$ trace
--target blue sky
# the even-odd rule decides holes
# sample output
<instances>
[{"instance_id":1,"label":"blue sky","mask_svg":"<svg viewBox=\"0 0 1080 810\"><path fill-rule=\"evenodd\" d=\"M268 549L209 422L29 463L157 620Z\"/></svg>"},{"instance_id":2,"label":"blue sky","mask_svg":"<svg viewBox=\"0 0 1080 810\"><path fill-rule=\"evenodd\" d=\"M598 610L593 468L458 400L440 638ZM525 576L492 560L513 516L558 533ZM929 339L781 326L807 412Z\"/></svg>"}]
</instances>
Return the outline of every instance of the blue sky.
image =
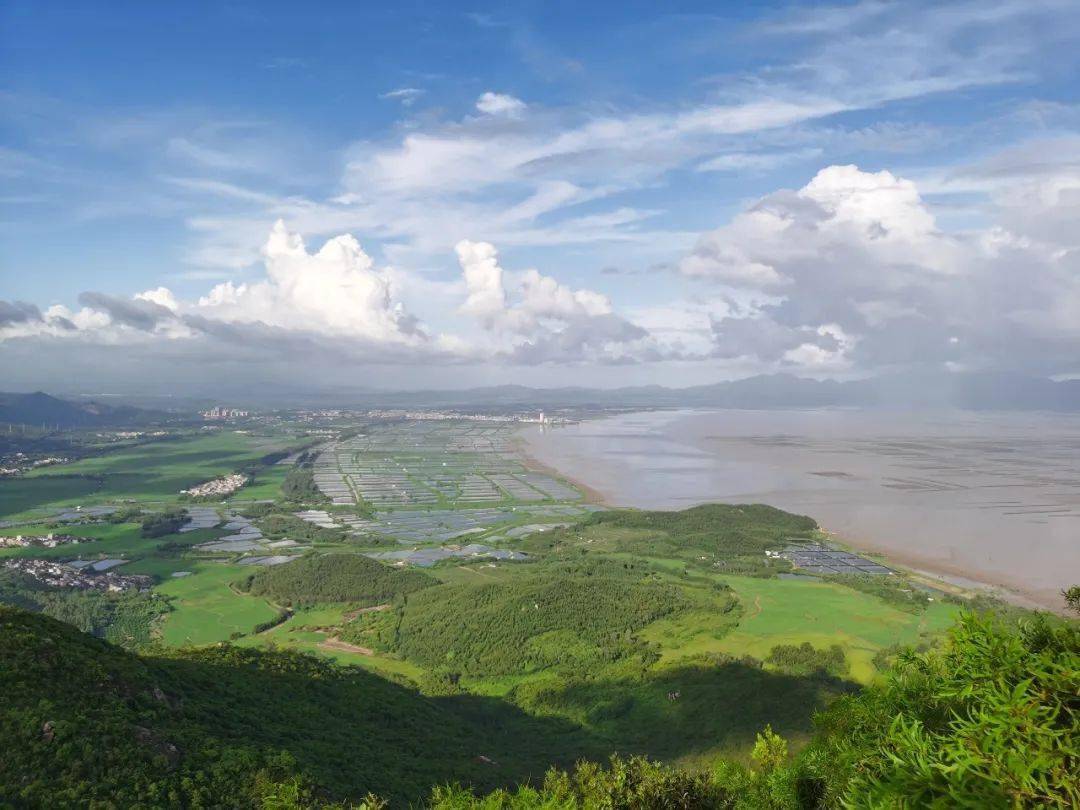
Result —
<instances>
[{"instance_id":1,"label":"blue sky","mask_svg":"<svg viewBox=\"0 0 1080 810\"><path fill-rule=\"evenodd\" d=\"M238 3L6 3L0 13L0 176L4 177L0 361L21 386L96 383L121 390L170 363L209 385L242 373L270 385L283 379L403 387L516 381L543 384L689 383L776 371L826 376L859 376L925 365L958 370L1007 369L1062 375L1080 374L1077 213L1080 209L1080 11L1074 2L735 4L576 3L474 4Z\"/></svg>"}]
</instances>

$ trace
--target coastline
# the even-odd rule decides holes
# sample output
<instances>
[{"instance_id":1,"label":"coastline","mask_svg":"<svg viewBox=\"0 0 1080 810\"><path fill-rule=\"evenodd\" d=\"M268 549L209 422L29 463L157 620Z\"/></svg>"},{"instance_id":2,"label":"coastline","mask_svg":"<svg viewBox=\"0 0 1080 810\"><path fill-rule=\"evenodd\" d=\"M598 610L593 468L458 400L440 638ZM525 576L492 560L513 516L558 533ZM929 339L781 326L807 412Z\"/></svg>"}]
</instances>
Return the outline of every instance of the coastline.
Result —
<instances>
[{"instance_id":1,"label":"coastline","mask_svg":"<svg viewBox=\"0 0 1080 810\"><path fill-rule=\"evenodd\" d=\"M970 595L981 593L1023 608L1046 611L1060 615L1067 615L1059 597L1023 590L998 582L988 581L958 567L896 549L873 541L855 540L846 535L821 526L823 532L838 543L855 551L869 554L880 558L893 567L929 584L939 583L949 586L941 589Z\"/></svg>"},{"instance_id":2,"label":"coastline","mask_svg":"<svg viewBox=\"0 0 1080 810\"><path fill-rule=\"evenodd\" d=\"M880 557L891 566L943 591L970 595L981 593L1024 608L1043 610L1062 615L1064 608L1057 590L1023 588L992 577L992 572L983 572L947 562L911 549L897 548L895 544L876 539L861 532L839 531L824 525L822 516L814 514L813 509L798 509L817 520L823 531L841 545ZM584 494L586 502L611 507L679 509L689 507L693 503L663 506L630 503L627 497L601 491L595 484L583 480L582 471L588 472L586 467L567 469L568 464L558 465L559 454L546 454L549 460L541 461L534 450L533 438L522 429L514 437L520 454L527 466L555 475L572 484ZM771 502L769 498L742 498L736 495L719 495L713 498L694 498L692 503L722 502ZM772 504L786 509L782 504ZM595 423L603 420L588 420Z\"/></svg>"},{"instance_id":3,"label":"coastline","mask_svg":"<svg viewBox=\"0 0 1080 810\"><path fill-rule=\"evenodd\" d=\"M569 483L583 494L583 503L593 504L610 508L613 506L609 497L595 488L562 470L545 463L536 458L529 450L528 442L519 428L513 439L516 450L523 464L527 469L546 474Z\"/></svg>"}]
</instances>

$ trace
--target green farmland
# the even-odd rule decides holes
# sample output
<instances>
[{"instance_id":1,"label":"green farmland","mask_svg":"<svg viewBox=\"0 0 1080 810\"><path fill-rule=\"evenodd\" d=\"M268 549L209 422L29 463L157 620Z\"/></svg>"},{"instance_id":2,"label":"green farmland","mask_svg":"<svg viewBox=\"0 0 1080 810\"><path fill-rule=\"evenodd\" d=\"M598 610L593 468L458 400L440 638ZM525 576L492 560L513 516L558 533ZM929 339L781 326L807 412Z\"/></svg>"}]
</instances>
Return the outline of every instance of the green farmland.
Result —
<instances>
[{"instance_id":1,"label":"green farmland","mask_svg":"<svg viewBox=\"0 0 1080 810\"><path fill-rule=\"evenodd\" d=\"M73 506L85 503L91 498L97 503L120 501L151 502L174 501L181 490L257 463L265 455L285 448L295 441L287 436L254 436L223 431L210 434L159 441L98 455L57 467L46 467L17 478L0 481L0 517L19 517L31 510ZM279 472L267 472L264 493L276 492ZM263 486L264 482L257 475L256 486Z\"/></svg>"}]
</instances>

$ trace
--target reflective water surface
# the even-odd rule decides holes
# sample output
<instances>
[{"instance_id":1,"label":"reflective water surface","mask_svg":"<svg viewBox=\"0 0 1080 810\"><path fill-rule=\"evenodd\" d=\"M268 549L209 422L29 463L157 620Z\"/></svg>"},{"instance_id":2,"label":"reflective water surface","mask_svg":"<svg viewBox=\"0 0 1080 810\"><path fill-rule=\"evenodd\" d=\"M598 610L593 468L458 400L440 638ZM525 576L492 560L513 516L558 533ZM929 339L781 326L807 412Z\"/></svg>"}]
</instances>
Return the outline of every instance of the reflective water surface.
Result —
<instances>
[{"instance_id":1,"label":"reflective water surface","mask_svg":"<svg viewBox=\"0 0 1080 810\"><path fill-rule=\"evenodd\" d=\"M668 411L625 414L562 427L527 427L522 433L531 456L598 493L607 504L674 509L708 501L761 502L810 515L856 547L883 552L896 562L961 579L1004 586L1039 604L1059 607L1061 588L1080 582L1080 415L951 412L910 414L860 410L726 411Z\"/></svg>"}]
</instances>

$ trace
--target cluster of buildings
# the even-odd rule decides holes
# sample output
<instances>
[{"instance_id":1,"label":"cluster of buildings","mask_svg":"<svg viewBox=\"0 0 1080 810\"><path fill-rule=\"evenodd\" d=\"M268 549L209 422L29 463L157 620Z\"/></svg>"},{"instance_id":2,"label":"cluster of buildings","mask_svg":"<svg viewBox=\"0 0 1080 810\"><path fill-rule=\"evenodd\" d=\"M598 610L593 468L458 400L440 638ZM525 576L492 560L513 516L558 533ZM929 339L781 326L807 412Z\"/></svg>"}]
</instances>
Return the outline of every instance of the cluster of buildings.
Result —
<instances>
[{"instance_id":1,"label":"cluster of buildings","mask_svg":"<svg viewBox=\"0 0 1080 810\"><path fill-rule=\"evenodd\" d=\"M0 547L30 547L53 548L63 545L77 544L91 541L95 538L71 535L50 533L45 535L28 535L0 536Z\"/></svg>"},{"instance_id":2,"label":"cluster of buildings","mask_svg":"<svg viewBox=\"0 0 1080 810\"><path fill-rule=\"evenodd\" d=\"M18 452L0 460L0 477L11 476L16 476L27 470L48 466L67 463L70 459L63 457L48 457L32 460L24 453Z\"/></svg>"},{"instance_id":3,"label":"cluster of buildings","mask_svg":"<svg viewBox=\"0 0 1080 810\"><path fill-rule=\"evenodd\" d=\"M82 568L50 560L34 559L14 559L4 562L5 567L19 572L46 586L72 588L83 590L99 590L113 592L121 592L133 590L148 590L152 584L152 578L144 575L124 575L109 571L95 571L93 565L87 565Z\"/></svg>"},{"instance_id":4,"label":"cluster of buildings","mask_svg":"<svg viewBox=\"0 0 1080 810\"><path fill-rule=\"evenodd\" d=\"M198 485L189 489L181 490L181 494L185 494L189 496L198 498L205 497L227 497L241 488L249 481L248 477L243 474L235 473Z\"/></svg>"},{"instance_id":5,"label":"cluster of buildings","mask_svg":"<svg viewBox=\"0 0 1080 810\"><path fill-rule=\"evenodd\" d=\"M228 408L221 406L213 406L215 407L201 413L202 417L207 420L223 420L241 418L249 417L249 411L232 408Z\"/></svg>"},{"instance_id":6,"label":"cluster of buildings","mask_svg":"<svg viewBox=\"0 0 1080 810\"><path fill-rule=\"evenodd\" d=\"M494 413L477 413L452 410L447 411L430 409L419 410L397 409L370 409L362 414L368 418L373 419L428 421L446 421L450 420L474 422L551 424L553 419L545 416L544 411L524 413L516 412Z\"/></svg>"},{"instance_id":7,"label":"cluster of buildings","mask_svg":"<svg viewBox=\"0 0 1080 810\"><path fill-rule=\"evenodd\" d=\"M523 421L529 421L527 417L523 418L512 414L495 414L467 413L455 411L393 409L372 409L365 412L365 416L374 419L403 419L423 421L431 421L454 420L482 422L494 422L501 423Z\"/></svg>"},{"instance_id":8,"label":"cluster of buildings","mask_svg":"<svg viewBox=\"0 0 1080 810\"><path fill-rule=\"evenodd\" d=\"M146 436L149 437L161 437L169 435L169 431L164 430L146 431L128 430L111 432L100 432L95 435L99 438L113 440L121 440L134 439Z\"/></svg>"}]
</instances>

